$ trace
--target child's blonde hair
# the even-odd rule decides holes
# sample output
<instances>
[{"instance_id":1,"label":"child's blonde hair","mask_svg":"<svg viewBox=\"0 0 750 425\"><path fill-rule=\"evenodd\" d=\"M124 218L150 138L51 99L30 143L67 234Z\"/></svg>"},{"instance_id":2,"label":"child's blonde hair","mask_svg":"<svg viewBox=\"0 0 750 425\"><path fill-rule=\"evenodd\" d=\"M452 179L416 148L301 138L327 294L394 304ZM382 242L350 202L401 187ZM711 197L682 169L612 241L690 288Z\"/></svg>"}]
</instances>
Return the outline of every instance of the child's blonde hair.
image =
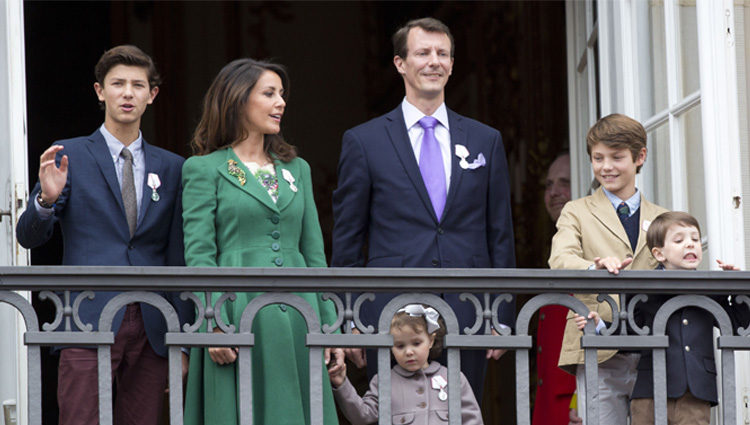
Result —
<instances>
[{"instance_id":1,"label":"child's blonde hair","mask_svg":"<svg viewBox=\"0 0 750 425\"><path fill-rule=\"evenodd\" d=\"M442 341L445 334L445 324L442 318L439 315L437 320L440 327L431 334L428 331L427 322L424 315L412 315L404 311L399 311L394 316L392 320L390 329L396 328L400 329L407 326L416 332L424 332L430 335L434 335L434 340L432 348L430 350L429 358L432 359L439 357L442 351ZM422 304L422 307L427 308L430 306Z\"/></svg>"}]
</instances>

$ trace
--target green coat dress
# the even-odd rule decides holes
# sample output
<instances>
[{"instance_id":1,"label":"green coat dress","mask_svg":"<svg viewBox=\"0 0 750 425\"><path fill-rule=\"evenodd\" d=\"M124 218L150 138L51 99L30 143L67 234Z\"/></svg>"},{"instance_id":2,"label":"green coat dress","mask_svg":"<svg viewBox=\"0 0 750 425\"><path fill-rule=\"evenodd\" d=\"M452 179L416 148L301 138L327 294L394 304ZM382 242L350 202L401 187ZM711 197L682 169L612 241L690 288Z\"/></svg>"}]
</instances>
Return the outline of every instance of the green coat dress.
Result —
<instances>
[{"instance_id":1,"label":"green coat dress","mask_svg":"<svg viewBox=\"0 0 750 425\"><path fill-rule=\"evenodd\" d=\"M183 210L186 265L198 267L325 267L326 263L320 226L312 192L310 166L298 157L288 163L276 161L275 166L279 186L277 203L273 202L266 190L230 149L222 149L207 155L188 158L183 167ZM256 344L252 351L253 403L253 424L309 424L309 383L308 350L305 346L306 326L300 314L290 306L270 305L261 310L254 320L253 329ZM206 348L193 348L191 352L185 407L185 425L233 425L239 422L238 377L235 364L221 366L211 361ZM238 327L243 310L254 297L261 293L238 293L235 302L226 301L220 312L224 322ZM324 301L317 293L297 293L309 302L323 323L333 324L336 314L332 301ZM323 375L325 424L338 424L329 380ZM234 170L230 171L229 160L237 161ZM212 293L213 304L222 294ZM294 180L292 184L284 177L290 174ZM205 323L200 331L207 331Z\"/></svg>"}]
</instances>

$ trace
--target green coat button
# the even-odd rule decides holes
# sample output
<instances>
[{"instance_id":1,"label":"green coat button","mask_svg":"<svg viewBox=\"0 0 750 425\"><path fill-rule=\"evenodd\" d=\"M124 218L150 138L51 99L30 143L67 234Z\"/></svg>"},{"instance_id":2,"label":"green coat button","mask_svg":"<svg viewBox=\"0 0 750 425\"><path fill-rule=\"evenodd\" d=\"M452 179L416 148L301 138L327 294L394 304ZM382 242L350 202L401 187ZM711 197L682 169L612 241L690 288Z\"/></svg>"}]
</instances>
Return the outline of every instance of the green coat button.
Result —
<instances>
[{"instance_id":1,"label":"green coat button","mask_svg":"<svg viewBox=\"0 0 750 425\"><path fill-rule=\"evenodd\" d=\"M279 251L280 247L279 243L274 242L271 246L271 249L274 251Z\"/></svg>"},{"instance_id":2,"label":"green coat button","mask_svg":"<svg viewBox=\"0 0 750 425\"><path fill-rule=\"evenodd\" d=\"M278 266L282 266L283 264L283 258L279 257L278 257L274 259L274 264Z\"/></svg>"},{"instance_id":3,"label":"green coat button","mask_svg":"<svg viewBox=\"0 0 750 425\"><path fill-rule=\"evenodd\" d=\"M277 239L279 239L280 235L280 232L278 230L274 230L271 234L272 238Z\"/></svg>"},{"instance_id":4,"label":"green coat button","mask_svg":"<svg viewBox=\"0 0 750 425\"><path fill-rule=\"evenodd\" d=\"M278 224L280 220L280 219L279 215L274 214L270 219L273 224Z\"/></svg>"}]
</instances>

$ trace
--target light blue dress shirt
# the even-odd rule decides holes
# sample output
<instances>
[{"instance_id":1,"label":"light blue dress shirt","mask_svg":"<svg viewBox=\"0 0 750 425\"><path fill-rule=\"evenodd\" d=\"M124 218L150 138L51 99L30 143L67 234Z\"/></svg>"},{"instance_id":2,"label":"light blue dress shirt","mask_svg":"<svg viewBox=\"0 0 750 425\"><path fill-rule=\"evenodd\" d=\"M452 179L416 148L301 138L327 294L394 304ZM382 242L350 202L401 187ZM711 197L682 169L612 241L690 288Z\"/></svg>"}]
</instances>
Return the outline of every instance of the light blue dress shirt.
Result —
<instances>
[{"instance_id":1,"label":"light blue dress shirt","mask_svg":"<svg viewBox=\"0 0 750 425\"><path fill-rule=\"evenodd\" d=\"M640 206L641 200L640 191L636 188L635 194L626 200L622 200L618 197L602 187L604 193L610 201L615 209L616 210L621 202L625 202L628 206L630 210L629 217L633 215L637 211Z\"/></svg>"}]
</instances>

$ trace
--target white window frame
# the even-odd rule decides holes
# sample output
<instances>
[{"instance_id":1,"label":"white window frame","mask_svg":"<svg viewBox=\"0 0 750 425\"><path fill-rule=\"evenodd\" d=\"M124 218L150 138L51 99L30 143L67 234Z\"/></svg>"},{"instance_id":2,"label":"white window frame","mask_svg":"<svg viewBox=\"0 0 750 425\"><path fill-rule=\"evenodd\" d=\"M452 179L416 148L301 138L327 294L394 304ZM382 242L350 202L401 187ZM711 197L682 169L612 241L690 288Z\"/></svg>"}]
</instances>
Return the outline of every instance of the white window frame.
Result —
<instances>
[{"instance_id":1,"label":"white window frame","mask_svg":"<svg viewBox=\"0 0 750 425\"><path fill-rule=\"evenodd\" d=\"M26 97L23 4L22 0L5 0L0 5L0 85L0 168L0 209L10 213L0 223L0 266L25 266L29 264L29 252L18 245L15 239L15 227L18 218L25 207L28 189L26 114ZM0 378L0 404L8 403L10 409L15 408L16 424L23 425L28 423L28 400L27 351L23 341L25 324L16 310L5 303L0 311L0 336L4 343L0 349L0 364L4 365ZM28 291L20 291L19 294L30 300L32 294ZM0 424L5 422L0 410Z\"/></svg>"}]
</instances>

